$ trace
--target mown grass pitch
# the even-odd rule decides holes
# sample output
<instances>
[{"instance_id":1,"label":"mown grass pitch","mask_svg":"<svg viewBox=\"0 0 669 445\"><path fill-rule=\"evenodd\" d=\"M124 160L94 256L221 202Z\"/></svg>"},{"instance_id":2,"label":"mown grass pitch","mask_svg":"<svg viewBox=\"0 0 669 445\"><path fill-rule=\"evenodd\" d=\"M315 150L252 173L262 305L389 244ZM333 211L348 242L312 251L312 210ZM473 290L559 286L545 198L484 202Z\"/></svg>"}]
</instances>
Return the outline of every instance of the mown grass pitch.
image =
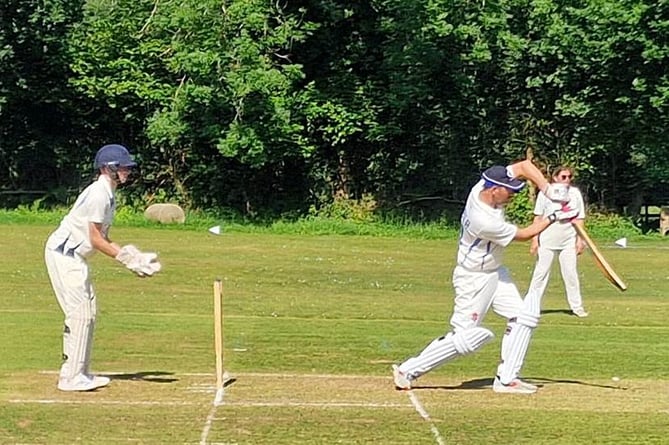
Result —
<instances>
[{"instance_id":1,"label":"mown grass pitch","mask_svg":"<svg viewBox=\"0 0 669 445\"><path fill-rule=\"evenodd\" d=\"M0 275L2 279L2 359L0 363L0 444L203 444L623 444L665 444L669 419L669 270L669 243L662 240L631 242L626 250L601 242L602 251L630 287L625 294L615 290L600 274L586 252L579 263L588 319L570 317L556 267L544 301L544 312L524 369L525 377L543 386L535 396L495 395L490 388L505 322L491 313L485 322L499 337L474 356L462 358L420 379L412 392L394 391L389 365L415 353L445 329L454 296L449 281L455 254L455 241L343 236L310 236L196 232L142 228L114 228L114 238L160 254L165 269L153 279L139 279L109 258L98 256L92 261L100 308L93 357L93 370L112 377L111 385L94 393L61 393L55 388L60 359L62 316L51 292L42 259L42 247L51 225L0 225ZM226 386L222 404L214 407L213 280L224 279L224 365L233 378ZM506 260L521 291L525 289L534 265L526 244L510 247Z\"/></svg>"}]
</instances>

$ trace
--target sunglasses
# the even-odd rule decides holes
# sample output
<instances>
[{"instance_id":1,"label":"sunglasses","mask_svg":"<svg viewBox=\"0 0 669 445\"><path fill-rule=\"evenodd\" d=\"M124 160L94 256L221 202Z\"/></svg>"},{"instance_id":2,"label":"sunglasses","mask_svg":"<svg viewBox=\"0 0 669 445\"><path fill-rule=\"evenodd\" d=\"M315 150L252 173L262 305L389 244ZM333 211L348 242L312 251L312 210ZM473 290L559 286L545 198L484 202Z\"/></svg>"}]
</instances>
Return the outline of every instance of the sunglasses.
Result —
<instances>
[{"instance_id":1,"label":"sunglasses","mask_svg":"<svg viewBox=\"0 0 669 445\"><path fill-rule=\"evenodd\" d=\"M564 175L559 175L559 178L563 180L570 179L572 179L573 176L571 175L566 175L562 174Z\"/></svg>"}]
</instances>

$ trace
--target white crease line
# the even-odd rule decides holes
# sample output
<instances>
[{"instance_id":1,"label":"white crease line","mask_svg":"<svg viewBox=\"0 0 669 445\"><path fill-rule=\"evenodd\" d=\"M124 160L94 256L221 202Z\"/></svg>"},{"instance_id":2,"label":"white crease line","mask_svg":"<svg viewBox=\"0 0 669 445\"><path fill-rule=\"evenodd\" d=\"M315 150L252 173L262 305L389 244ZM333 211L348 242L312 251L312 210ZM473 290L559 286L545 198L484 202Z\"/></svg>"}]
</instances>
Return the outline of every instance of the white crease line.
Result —
<instances>
[{"instance_id":1,"label":"white crease line","mask_svg":"<svg viewBox=\"0 0 669 445\"><path fill-rule=\"evenodd\" d=\"M215 419L216 412L218 407L223 404L224 388L222 385L221 387L217 389L215 397L212 403L212 406L208 415L206 419L205 424L202 431L200 441L200 445L206 445L207 441L213 422Z\"/></svg>"},{"instance_id":2,"label":"white crease line","mask_svg":"<svg viewBox=\"0 0 669 445\"><path fill-rule=\"evenodd\" d=\"M18 404L54 404L77 405L87 405L91 404L98 405L133 406L190 406L201 405L201 403L197 403L180 401L131 401L97 400L69 400L47 399L11 399L7 402Z\"/></svg>"},{"instance_id":3,"label":"white crease line","mask_svg":"<svg viewBox=\"0 0 669 445\"><path fill-rule=\"evenodd\" d=\"M320 379L379 379L388 380L389 376L367 376L359 375L337 374L309 374L287 373L235 373L236 376L263 377L288 378L302 378L309 379L307 378Z\"/></svg>"},{"instance_id":4,"label":"white crease line","mask_svg":"<svg viewBox=\"0 0 669 445\"><path fill-rule=\"evenodd\" d=\"M273 315L269 313L265 315L252 315L230 314L225 315L223 319L252 320L278 319L289 321L303 321L310 322L314 321L319 322L337 322L344 321L373 323L382 322L397 322L397 319L379 318L334 318L312 317L304 317L281 315ZM139 316L171 317L190 318L211 318L211 314L203 313L193 313L151 312L120 312L116 311L114 315ZM43 310L37 311L30 309L1 308L0 313L36 314L50 314L62 316L62 312L54 310ZM428 320L415 319L403 321L425 324L423 323L444 323L440 320Z\"/></svg>"},{"instance_id":5,"label":"white crease line","mask_svg":"<svg viewBox=\"0 0 669 445\"><path fill-rule=\"evenodd\" d=\"M329 408L404 408L411 407L411 404L384 403L351 402L230 402L226 402L226 406L251 407L306 407Z\"/></svg>"},{"instance_id":6,"label":"white crease line","mask_svg":"<svg viewBox=\"0 0 669 445\"><path fill-rule=\"evenodd\" d=\"M422 417L428 416L426 420L431 419L420 403L417 407L412 400L412 404L390 403L341 402L265 402L243 401L226 401L224 406L233 407L290 407L337 408L409 408L413 407ZM202 406L202 403L182 401L146 401L92 400L34 399L9 399L7 403L18 404L69 405L92 405L123 406ZM655 411L649 411L652 413L669 414L669 410L663 409ZM560 410L568 410L572 408L564 408Z\"/></svg>"},{"instance_id":7,"label":"white crease line","mask_svg":"<svg viewBox=\"0 0 669 445\"><path fill-rule=\"evenodd\" d=\"M264 402L242 401L232 402L226 401L224 405L234 407L290 407L337 408L407 408L413 406L410 404L385 403L349 402ZM16 404L85 405L139 406L192 406L201 405L201 403L178 401L139 401L69 400L47 399L12 399L7 402ZM217 403L214 408L223 405L222 400L223 395L218 393L213 403ZM207 417L209 428L211 428L211 421L215 420L215 411L213 408L208 417Z\"/></svg>"},{"instance_id":8,"label":"white crease line","mask_svg":"<svg viewBox=\"0 0 669 445\"><path fill-rule=\"evenodd\" d=\"M408 393L410 399L417 412L421 415L421 417L429 423L431 431L435 437L436 441L439 445L446 445L445 441L436 427L429 414L425 409L417 397L412 390L409 390Z\"/></svg>"},{"instance_id":9,"label":"white crease line","mask_svg":"<svg viewBox=\"0 0 669 445\"><path fill-rule=\"evenodd\" d=\"M389 376L371 375L330 374L309 374L287 373L239 373L235 372L234 380L239 376L258 377L293 378L332 379L377 379L388 380ZM153 374L149 373L126 371L118 371L110 372L98 371L97 374L111 377L113 381L113 376L126 376L136 374L143 374L136 380L142 380L142 378L168 378L177 376L196 377L211 377L215 375L214 373L168 373L170 374L159 373ZM57 375L60 371L50 370L41 370L37 373L48 375Z\"/></svg>"}]
</instances>

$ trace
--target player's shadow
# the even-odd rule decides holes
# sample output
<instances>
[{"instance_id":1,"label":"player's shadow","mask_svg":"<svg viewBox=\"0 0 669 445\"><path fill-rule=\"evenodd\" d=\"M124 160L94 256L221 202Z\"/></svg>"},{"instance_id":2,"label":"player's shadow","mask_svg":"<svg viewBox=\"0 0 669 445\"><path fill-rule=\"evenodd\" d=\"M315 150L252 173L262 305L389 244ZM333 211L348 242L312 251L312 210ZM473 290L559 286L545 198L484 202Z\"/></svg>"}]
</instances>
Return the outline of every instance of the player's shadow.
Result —
<instances>
[{"instance_id":1,"label":"player's shadow","mask_svg":"<svg viewBox=\"0 0 669 445\"><path fill-rule=\"evenodd\" d=\"M566 314L571 316L575 316L572 312L571 310L565 309L544 309L546 310L541 310L541 315L554 314Z\"/></svg>"},{"instance_id":2,"label":"player's shadow","mask_svg":"<svg viewBox=\"0 0 669 445\"><path fill-rule=\"evenodd\" d=\"M488 390L492 388L494 378L481 378L479 379L474 379L462 382L458 385L412 385L412 390ZM523 379L535 385L540 388L554 384L565 384L578 385L619 390L627 390L627 388L616 385L606 385L587 382L578 380L562 379L553 379L538 377L528 377Z\"/></svg>"},{"instance_id":3,"label":"player's shadow","mask_svg":"<svg viewBox=\"0 0 669 445\"><path fill-rule=\"evenodd\" d=\"M481 379L476 379L465 381L457 385L412 385L411 389L416 390L421 390L425 389L432 390L438 389L439 390L475 390L488 389L492 386L493 382L493 378L479 378Z\"/></svg>"},{"instance_id":4,"label":"player's shadow","mask_svg":"<svg viewBox=\"0 0 669 445\"><path fill-rule=\"evenodd\" d=\"M604 384L600 384L582 381L578 380L564 379L553 379L538 377L528 377L526 380L540 387L547 386L554 384L568 384L586 386L598 388L603 388L621 390L626 390L629 388L618 385Z\"/></svg>"},{"instance_id":5,"label":"player's shadow","mask_svg":"<svg viewBox=\"0 0 669 445\"><path fill-rule=\"evenodd\" d=\"M173 383L178 381L178 379L174 377L169 377L175 374L171 372L159 371L147 371L143 372L105 375L112 380L144 381L154 383Z\"/></svg>"}]
</instances>

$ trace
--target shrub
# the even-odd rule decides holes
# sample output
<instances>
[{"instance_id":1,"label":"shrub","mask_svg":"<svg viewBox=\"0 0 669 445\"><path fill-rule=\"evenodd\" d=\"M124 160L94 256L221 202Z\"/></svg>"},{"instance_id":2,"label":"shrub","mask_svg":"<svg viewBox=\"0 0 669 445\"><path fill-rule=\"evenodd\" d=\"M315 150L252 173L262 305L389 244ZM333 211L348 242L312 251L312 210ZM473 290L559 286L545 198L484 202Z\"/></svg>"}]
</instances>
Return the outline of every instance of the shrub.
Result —
<instances>
[{"instance_id":1,"label":"shrub","mask_svg":"<svg viewBox=\"0 0 669 445\"><path fill-rule=\"evenodd\" d=\"M319 208L312 206L309 210L309 216L330 219L363 223L376 222L379 218L376 213L377 207L377 203L374 197L369 194L365 194L359 199L353 199L344 195L337 195L331 203L322 204Z\"/></svg>"},{"instance_id":2,"label":"shrub","mask_svg":"<svg viewBox=\"0 0 669 445\"><path fill-rule=\"evenodd\" d=\"M532 221L534 217L533 213L534 207L534 200L531 194L530 187L525 187L521 192L517 193L515 197L514 196L506 207L505 212L506 216L509 221L522 227L529 225Z\"/></svg>"},{"instance_id":3,"label":"shrub","mask_svg":"<svg viewBox=\"0 0 669 445\"><path fill-rule=\"evenodd\" d=\"M642 234L641 228L636 226L631 218L608 212L597 209L592 209L588 211L586 219L586 227L589 233L594 237L612 239L616 239L622 237L629 237Z\"/></svg>"}]
</instances>

